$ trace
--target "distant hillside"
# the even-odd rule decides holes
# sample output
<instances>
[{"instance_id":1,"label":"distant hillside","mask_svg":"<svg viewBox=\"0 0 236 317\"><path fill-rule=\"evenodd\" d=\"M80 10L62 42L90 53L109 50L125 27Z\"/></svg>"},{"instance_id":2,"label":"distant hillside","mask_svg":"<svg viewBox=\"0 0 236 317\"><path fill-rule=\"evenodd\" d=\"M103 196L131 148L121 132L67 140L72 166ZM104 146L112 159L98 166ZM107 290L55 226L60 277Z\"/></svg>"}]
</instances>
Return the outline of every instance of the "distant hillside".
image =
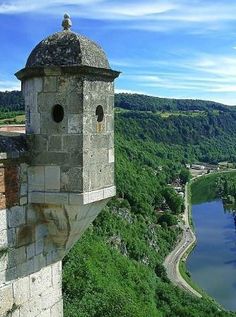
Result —
<instances>
[{"instance_id":1,"label":"distant hillside","mask_svg":"<svg viewBox=\"0 0 236 317\"><path fill-rule=\"evenodd\" d=\"M179 180L184 183L189 176L189 172L185 168L185 164L200 161L216 163L222 161L236 162L236 113L227 111L201 111L195 115L183 113L177 116L173 111L168 117L158 112L127 111L119 108L115 113L115 145L117 198L110 201L109 203L64 260L63 273L63 283L64 317L89 317L195 317L236 317L235 313L226 312L219 308L207 298L198 299L181 290L169 282L162 264L165 257L175 245L179 237L179 229L176 225L178 215L183 208L182 199L168 184L174 183Z\"/></svg>"},{"instance_id":2,"label":"distant hillside","mask_svg":"<svg viewBox=\"0 0 236 317\"><path fill-rule=\"evenodd\" d=\"M200 111L213 110L223 111L227 111L233 109L228 106L218 103L211 101L198 100L188 99L178 99L162 98L144 95L136 94L121 93L116 95L115 102L115 106L121 108L129 110L150 111L192 111L196 110Z\"/></svg>"},{"instance_id":3,"label":"distant hillside","mask_svg":"<svg viewBox=\"0 0 236 317\"><path fill-rule=\"evenodd\" d=\"M144 95L138 94L133 94L121 93L115 95L115 107L122 108L128 110L151 111L153 112L158 111L168 111L172 112L177 111L202 111L211 110L226 111L233 110L235 107L230 107L222 104L210 101L199 100L185 99L178 99L162 98ZM13 111L20 110L24 110L24 101L22 95L20 91L8 91L4 92L0 92L0 110L8 110Z\"/></svg>"},{"instance_id":4,"label":"distant hillside","mask_svg":"<svg viewBox=\"0 0 236 317\"><path fill-rule=\"evenodd\" d=\"M24 101L22 95L20 91L7 91L5 92L0 92L0 110L3 111L13 111L24 110Z\"/></svg>"}]
</instances>

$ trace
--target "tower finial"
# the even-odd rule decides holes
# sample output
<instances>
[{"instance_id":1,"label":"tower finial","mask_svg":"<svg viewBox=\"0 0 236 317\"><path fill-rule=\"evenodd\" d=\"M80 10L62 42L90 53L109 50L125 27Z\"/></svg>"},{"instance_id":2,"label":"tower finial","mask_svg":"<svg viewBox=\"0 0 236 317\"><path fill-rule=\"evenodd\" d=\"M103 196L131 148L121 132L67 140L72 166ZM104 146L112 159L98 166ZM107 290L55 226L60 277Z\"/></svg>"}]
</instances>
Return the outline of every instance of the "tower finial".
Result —
<instances>
[{"instance_id":1,"label":"tower finial","mask_svg":"<svg viewBox=\"0 0 236 317\"><path fill-rule=\"evenodd\" d=\"M72 22L70 18L70 15L66 13L64 14L64 18L62 22L62 26L65 31L70 31L71 25L72 27Z\"/></svg>"}]
</instances>

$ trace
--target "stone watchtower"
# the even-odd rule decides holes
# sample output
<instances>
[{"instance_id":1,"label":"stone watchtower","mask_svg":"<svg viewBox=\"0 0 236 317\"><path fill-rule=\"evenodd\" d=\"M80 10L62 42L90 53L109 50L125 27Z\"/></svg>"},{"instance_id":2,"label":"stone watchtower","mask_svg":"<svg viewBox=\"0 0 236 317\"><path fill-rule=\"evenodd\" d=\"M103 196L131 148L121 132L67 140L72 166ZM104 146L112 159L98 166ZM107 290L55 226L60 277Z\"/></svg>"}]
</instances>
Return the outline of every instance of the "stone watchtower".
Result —
<instances>
[{"instance_id":1,"label":"stone watchtower","mask_svg":"<svg viewBox=\"0 0 236 317\"><path fill-rule=\"evenodd\" d=\"M70 31L71 23L69 16L65 15L62 25L64 30L50 36L39 43L30 54L25 68L15 74L22 82L22 88L25 101L26 121L26 135L1 136L2 153L0 164L0 183L14 185L14 190L4 186L1 191L0 232L0 317L5 315L21 317L46 316L63 316L61 290L61 260L99 213L110 197L115 196L114 175L114 119L113 115L114 97L113 81L120 73L111 70L105 54L99 46L85 37ZM7 141L10 147L4 147Z\"/></svg>"}]
</instances>

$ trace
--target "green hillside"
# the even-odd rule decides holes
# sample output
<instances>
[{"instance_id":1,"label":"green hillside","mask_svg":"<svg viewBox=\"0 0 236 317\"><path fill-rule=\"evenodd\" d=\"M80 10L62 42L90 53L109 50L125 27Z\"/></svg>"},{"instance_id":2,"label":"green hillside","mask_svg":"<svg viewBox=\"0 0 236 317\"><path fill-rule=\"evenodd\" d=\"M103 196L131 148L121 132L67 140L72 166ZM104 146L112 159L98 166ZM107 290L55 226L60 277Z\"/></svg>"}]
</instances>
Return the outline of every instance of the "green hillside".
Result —
<instances>
[{"instance_id":1,"label":"green hillside","mask_svg":"<svg viewBox=\"0 0 236 317\"><path fill-rule=\"evenodd\" d=\"M210 101L189 99L180 99L162 98L144 95L138 94L121 93L116 95L115 102L115 106L121 108L129 110L150 111L203 111L210 110L227 111L230 107L222 104Z\"/></svg>"},{"instance_id":2,"label":"green hillside","mask_svg":"<svg viewBox=\"0 0 236 317\"><path fill-rule=\"evenodd\" d=\"M65 317L203 317L236 316L236 313L225 312L208 299L198 299L172 285L168 280L162 264L165 257L175 245L181 232L177 225L177 218L183 207L183 201L168 184L176 180L184 183L189 176L184 164L199 161L213 162L222 161L236 162L235 140L236 136L236 114L229 107L215 103L200 101L179 101L135 95L116 95L115 133L117 197L112 200L66 257L64 261L63 278L63 286ZM9 104L4 104L4 109L9 108ZM169 114L163 116L163 111Z\"/></svg>"},{"instance_id":3,"label":"green hillside","mask_svg":"<svg viewBox=\"0 0 236 317\"><path fill-rule=\"evenodd\" d=\"M234 114L222 112L216 114L208 112L201 117L190 118L171 116L163 119L159 114L136 111L130 112L117 112L115 120L116 172L117 198L112 200L81 239L71 251L64 261L63 279L65 311L65 316L93 317L124 317L148 317L162 316L175 317L236 316L236 314L218 310L218 306L207 299L197 299L174 286L168 281L162 265L164 258L176 243L180 231L176 225L177 216L182 210L182 201L167 184L178 178L184 182L186 177L185 163L203 159L207 161L224 160L234 160L236 154L234 144L236 135Z\"/></svg>"},{"instance_id":4,"label":"green hillside","mask_svg":"<svg viewBox=\"0 0 236 317\"><path fill-rule=\"evenodd\" d=\"M115 107L128 110L151 111L172 111L170 112L178 111L205 111L210 110L225 111L234 109L222 104L210 101L199 100L183 99L178 99L162 98L137 94L133 94L121 93L115 95ZM5 92L0 92L0 109L3 110L12 110L10 111L23 110L24 108L24 104L21 92L17 91L7 91Z\"/></svg>"}]
</instances>

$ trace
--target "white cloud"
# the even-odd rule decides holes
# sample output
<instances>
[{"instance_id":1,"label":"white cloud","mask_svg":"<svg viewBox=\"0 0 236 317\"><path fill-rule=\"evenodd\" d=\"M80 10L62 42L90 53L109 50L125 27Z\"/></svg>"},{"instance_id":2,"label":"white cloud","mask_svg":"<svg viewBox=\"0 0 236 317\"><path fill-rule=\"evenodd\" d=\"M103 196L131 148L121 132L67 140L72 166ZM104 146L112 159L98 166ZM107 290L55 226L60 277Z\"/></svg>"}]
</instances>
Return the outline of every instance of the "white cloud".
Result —
<instances>
[{"instance_id":1,"label":"white cloud","mask_svg":"<svg viewBox=\"0 0 236 317\"><path fill-rule=\"evenodd\" d=\"M196 34L219 30L229 23L236 20L235 12L236 10L236 3L232 0L223 3L219 1L214 2L206 0L197 0L193 1L179 0L162 0L154 1L148 0L144 1L140 0L135 1L131 0L127 0L121 4L119 0L109 1L111 0L43 0L7 0L0 4L0 14L14 14L34 12L38 14L57 15L67 11L72 14L72 18L77 16L90 19L96 19L114 21L124 21L124 23L113 24L105 27L111 27L119 29L132 29L161 32L183 29L187 32Z\"/></svg>"},{"instance_id":2,"label":"white cloud","mask_svg":"<svg viewBox=\"0 0 236 317\"><path fill-rule=\"evenodd\" d=\"M0 14L16 14L20 13L33 12L35 11L39 13L43 10L44 13L53 14L57 12L53 12L47 11L48 8L52 8L53 7L58 8L61 13L61 9L71 6L87 5L96 4L104 1L106 0L67 0L66 4L65 1L61 0L52 0L48 1L44 0L36 1L38 0L20 0L16 1L5 1L4 3L0 4Z\"/></svg>"},{"instance_id":3,"label":"white cloud","mask_svg":"<svg viewBox=\"0 0 236 317\"><path fill-rule=\"evenodd\" d=\"M20 90L20 85L19 81L8 81L0 80L0 91L5 91Z\"/></svg>"},{"instance_id":4,"label":"white cloud","mask_svg":"<svg viewBox=\"0 0 236 317\"><path fill-rule=\"evenodd\" d=\"M144 94L148 95L148 93L144 91L138 90L121 89L115 89L115 93L123 93L138 94Z\"/></svg>"},{"instance_id":5,"label":"white cloud","mask_svg":"<svg viewBox=\"0 0 236 317\"><path fill-rule=\"evenodd\" d=\"M177 8L177 5L168 1L162 2L164 1L160 1L155 3L148 1L150 2L142 3L128 3L128 2L121 5L120 3L117 5L108 5L103 7L102 10L103 14L108 14L110 18L116 19L137 18L143 18L147 17L151 19L156 15L158 15L162 13L164 13Z\"/></svg>"}]
</instances>

